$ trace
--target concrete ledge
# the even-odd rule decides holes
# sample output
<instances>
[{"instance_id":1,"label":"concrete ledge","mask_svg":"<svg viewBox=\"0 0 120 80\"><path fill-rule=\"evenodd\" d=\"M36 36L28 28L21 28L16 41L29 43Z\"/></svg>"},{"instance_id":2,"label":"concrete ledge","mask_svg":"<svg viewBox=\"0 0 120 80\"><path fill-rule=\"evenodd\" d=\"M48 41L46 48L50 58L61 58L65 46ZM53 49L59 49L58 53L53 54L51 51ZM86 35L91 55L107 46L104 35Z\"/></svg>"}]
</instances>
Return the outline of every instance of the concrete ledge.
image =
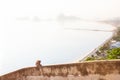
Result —
<instances>
[{"instance_id":1,"label":"concrete ledge","mask_svg":"<svg viewBox=\"0 0 120 80\"><path fill-rule=\"evenodd\" d=\"M2 76L1 75L0 80L73 80L73 79L70 78L74 78L74 80L92 80L90 79L95 78L94 80L119 80L120 78L120 60L111 60L107 61L101 60L103 61L94 61L77 63L65 64L51 65L47 66L43 66L43 73L42 73L35 67L24 68L13 72Z\"/></svg>"}]
</instances>

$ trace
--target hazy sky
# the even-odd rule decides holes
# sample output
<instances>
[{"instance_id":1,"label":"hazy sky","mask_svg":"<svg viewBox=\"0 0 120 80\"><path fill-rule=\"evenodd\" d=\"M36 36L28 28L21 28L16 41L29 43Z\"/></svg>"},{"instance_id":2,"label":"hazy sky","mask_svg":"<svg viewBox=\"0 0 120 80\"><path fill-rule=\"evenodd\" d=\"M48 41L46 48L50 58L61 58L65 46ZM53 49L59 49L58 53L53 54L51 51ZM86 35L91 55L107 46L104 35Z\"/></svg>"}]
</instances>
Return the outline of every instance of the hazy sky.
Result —
<instances>
[{"instance_id":1,"label":"hazy sky","mask_svg":"<svg viewBox=\"0 0 120 80\"><path fill-rule=\"evenodd\" d=\"M1 15L8 16L16 17L21 16L38 16L44 18L46 18L50 17L55 18L58 14L63 13L67 15L74 15L78 16L82 18L89 19L104 19L113 17L117 17L119 16L120 18L120 0L1 0L0 2L1 12L3 12L3 14Z\"/></svg>"}]
</instances>

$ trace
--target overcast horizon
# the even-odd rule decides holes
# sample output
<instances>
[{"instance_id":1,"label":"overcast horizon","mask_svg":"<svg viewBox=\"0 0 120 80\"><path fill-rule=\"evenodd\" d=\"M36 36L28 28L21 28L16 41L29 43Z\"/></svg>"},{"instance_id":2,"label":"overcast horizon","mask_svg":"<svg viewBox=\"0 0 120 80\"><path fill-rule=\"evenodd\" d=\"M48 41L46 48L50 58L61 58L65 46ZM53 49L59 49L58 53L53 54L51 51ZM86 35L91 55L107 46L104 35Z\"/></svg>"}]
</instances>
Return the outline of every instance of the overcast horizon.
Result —
<instances>
[{"instance_id":1,"label":"overcast horizon","mask_svg":"<svg viewBox=\"0 0 120 80\"><path fill-rule=\"evenodd\" d=\"M55 17L62 13L69 16L69 15L76 16L77 16L83 19L89 19L94 20L109 19L115 17L120 17L120 7L119 3L120 5L120 0L19 0L21 1L15 0L2 0L4 1L0 1L1 13L0 12L2 18L3 17L23 17L30 16L28 17L38 16L42 18L57 18Z\"/></svg>"}]
</instances>

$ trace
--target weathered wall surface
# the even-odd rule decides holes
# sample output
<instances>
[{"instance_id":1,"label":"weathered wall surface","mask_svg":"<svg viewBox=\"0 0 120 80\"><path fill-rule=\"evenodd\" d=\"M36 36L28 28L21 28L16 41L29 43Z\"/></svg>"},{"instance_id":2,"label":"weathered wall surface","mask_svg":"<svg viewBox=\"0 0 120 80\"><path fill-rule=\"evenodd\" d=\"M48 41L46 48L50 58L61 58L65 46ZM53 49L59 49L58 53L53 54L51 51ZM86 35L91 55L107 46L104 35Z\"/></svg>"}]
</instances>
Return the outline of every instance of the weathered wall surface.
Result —
<instances>
[{"instance_id":1,"label":"weathered wall surface","mask_svg":"<svg viewBox=\"0 0 120 80\"><path fill-rule=\"evenodd\" d=\"M7 74L0 77L0 80L120 80L120 60L114 60L112 61L100 61L90 62L74 63L69 64L55 65L47 66L43 66L43 73L42 73L35 67L26 68Z\"/></svg>"}]
</instances>

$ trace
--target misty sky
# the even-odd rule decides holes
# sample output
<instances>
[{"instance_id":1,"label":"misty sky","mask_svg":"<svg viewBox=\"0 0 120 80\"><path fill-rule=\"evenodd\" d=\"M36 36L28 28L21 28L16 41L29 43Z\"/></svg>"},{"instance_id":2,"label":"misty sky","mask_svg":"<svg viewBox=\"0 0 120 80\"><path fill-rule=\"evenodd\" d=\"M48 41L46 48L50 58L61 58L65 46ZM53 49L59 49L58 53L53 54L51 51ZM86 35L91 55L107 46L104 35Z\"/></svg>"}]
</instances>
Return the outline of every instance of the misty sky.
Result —
<instances>
[{"instance_id":1,"label":"misty sky","mask_svg":"<svg viewBox=\"0 0 120 80\"><path fill-rule=\"evenodd\" d=\"M2 14L1 12L0 14L1 14L8 17L9 16L13 17L14 15L14 17L27 16L31 17L34 16L38 16L42 18L54 18L60 14L60 13L64 13L66 15L73 15L78 16L85 19L104 19L108 18L117 17L119 16L120 18L120 0L1 0L0 2L0 6Z\"/></svg>"}]
</instances>

